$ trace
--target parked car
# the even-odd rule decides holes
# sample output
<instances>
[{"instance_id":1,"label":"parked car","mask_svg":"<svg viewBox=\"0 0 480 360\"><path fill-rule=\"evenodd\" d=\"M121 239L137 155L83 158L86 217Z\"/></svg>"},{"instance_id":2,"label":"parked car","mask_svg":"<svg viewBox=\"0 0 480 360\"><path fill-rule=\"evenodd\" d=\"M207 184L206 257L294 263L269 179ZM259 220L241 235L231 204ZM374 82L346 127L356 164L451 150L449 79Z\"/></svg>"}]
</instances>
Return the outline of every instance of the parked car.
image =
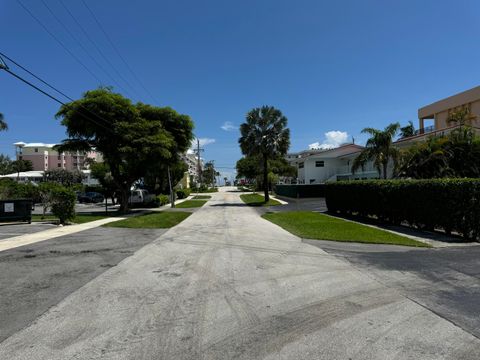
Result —
<instances>
[{"instance_id":1,"label":"parked car","mask_svg":"<svg viewBox=\"0 0 480 360\"><path fill-rule=\"evenodd\" d=\"M103 195L97 192L88 192L78 197L78 201L81 203L96 203L103 202L105 198L104 197Z\"/></svg>"},{"instance_id":2,"label":"parked car","mask_svg":"<svg viewBox=\"0 0 480 360\"><path fill-rule=\"evenodd\" d=\"M130 194L129 201L130 204L147 204L151 203L155 201L155 197L152 193L151 195L147 190L141 189L135 189L137 190L132 190Z\"/></svg>"}]
</instances>

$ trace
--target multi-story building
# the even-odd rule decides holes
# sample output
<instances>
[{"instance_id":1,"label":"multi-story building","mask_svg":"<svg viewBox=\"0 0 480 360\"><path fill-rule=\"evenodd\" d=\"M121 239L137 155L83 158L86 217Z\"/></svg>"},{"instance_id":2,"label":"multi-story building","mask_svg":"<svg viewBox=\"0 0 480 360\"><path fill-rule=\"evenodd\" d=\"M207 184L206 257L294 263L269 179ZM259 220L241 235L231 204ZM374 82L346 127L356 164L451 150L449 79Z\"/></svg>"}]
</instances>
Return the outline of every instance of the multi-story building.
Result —
<instances>
[{"instance_id":1,"label":"multi-story building","mask_svg":"<svg viewBox=\"0 0 480 360\"><path fill-rule=\"evenodd\" d=\"M16 153L17 160L28 160L32 162L34 171L43 171L55 169L78 170L88 169L88 162L86 163L86 159L91 159L101 163L102 158L100 153L94 151L86 152L76 151L78 152L62 152L60 153L54 149L55 144L17 142L14 144Z\"/></svg>"},{"instance_id":2,"label":"multi-story building","mask_svg":"<svg viewBox=\"0 0 480 360\"><path fill-rule=\"evenodd\" d=\"M419 127L413 136L400 139L394 142L394 146L401 148L407 148L418 142L427 140L430 136L444 136L464 124L470 125L480 135L480 86L471 89L438 101L423 107L418 110ZM325 150L306 150L301 152L288 154L286 158L289 163L297 168L298 173L297 178L293 181L302 184L316 184L331 181L350 179L361 179L378 178L379 174L371 162L367 163L364 168L352 173L351 169L353 161L364 147L353 144L344 144L337 148ZM457 113L463 113L463 121L458 121ZM388 172L393 173L391 165Z\"/></svg>"}]
</instances>

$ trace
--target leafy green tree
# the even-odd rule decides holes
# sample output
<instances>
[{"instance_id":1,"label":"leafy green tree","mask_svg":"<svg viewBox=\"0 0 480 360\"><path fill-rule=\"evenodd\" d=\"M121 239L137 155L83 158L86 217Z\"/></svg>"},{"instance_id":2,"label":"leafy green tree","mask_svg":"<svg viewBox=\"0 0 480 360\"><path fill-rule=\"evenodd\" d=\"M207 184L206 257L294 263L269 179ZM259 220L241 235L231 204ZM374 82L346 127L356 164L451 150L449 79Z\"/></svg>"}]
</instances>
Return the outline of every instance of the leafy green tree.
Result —
<instances>
[{"instance_id":1,"label":"leafy green tree","mask_svg":"<svg viewBox=\"0 0 480 360\"><path fill-rule=\"evenodd\" d=\"M57 183L47 182L41 182L38 186L38 192L40 201L42 205L43 214L42 217L44 218L46 214L46 211L51 207L53 198L53 194L55 190L60 189L61 185Z\"/></svg>"},{"instance_id":2,"label":"leafy green tree","mask_svg":"<svg viewBox=\"0 0 480 360\"><path fill-rule=\"evenodd\" d=\"M51 210L53 215L59 218L60 224L64 225L66 221L73 220L75 217L75 210L76 196L73 190L62 186L61 186L51 188L50 198L50 202Z\"/></svg>"},{"instance_id":3,"label":"leafy green tree","mask_svg":"<svg viewBox=\"0 0 480 360\"><path fill-rule=\"evenodd\" d=\"M14 171L12 167L12 161L8 155L7 156L2 154L0 154L0 174L3 175L9 174L13 172Z\"/></svg>"},{"instance_id":4,"label":"leafy green tree","mask_svg":"<svg viewBox=\"0 0 480 360\"><path fill-rule=\"evenodd\" d=\"M108 165L113 179L119 191L120 209L124 211L128 210L128 202L129 192L134 182L145 176L149 167L156 162L168 163L174 161L179 145L184 145L184 133L180 134L183 125L188 124L188 129L183 130L187 133L193 126L189 117L184 115L178 124L173 118L165 122L158 116L161 112L159 108L143 104L135 105L121 95L113 92L110 88L100 88L85 93L81 99L63 105L56 115L67 129L68 139L64 140L58 151L79 150L87 151L94 148L103 154L104 162Z\"/></svg>"},{"instance_id":5,"label":"leafy green tree","mask_svg":"<svg viewBox=\"0 0 480 360\"><path fill-rule=\"evenodd\" d=\"M1 112L0 115L0 131L4 131L8 130L8 124L5 122L4 117L4 116Z\"/></svg>"},{"instance_id":6,"label":"leafy green tree","mask_svg":"<svg viewBox=\"0 0 480 360\"><path fill-rule=\"evenodd\" d=\"M392 123L383 130L380 130L372 128L364 128L361 133L366 133L372 136L367 140L365 149L363 149L361 153L355 159L352 166L352 172L355 173L360 168L364 168L364 167L368 161L372 161L379 174L380 177L387 178L388 164L392 160L396 169L398 165L399 150L393 146L393 141L400 127L400 123Z\"/></svg>"},{"instance_id":7,"label":"leafy green tree","mask_svg":"<svg viewBox=\"0 0 480 360\"><path fill-rule=\"evenodd\" d=\"M46 181L51 182L55 182L64 186L70 187L76 184L81 184L83 179L84 179L84 175L81 171L77 170L55 169L47 170L44 175Z\"/></svg>"},{"instance_id":8,"label":"leafy green tree","mask_svg":"<svg viewBox=\"0 0 480 360\"><path fill-rule=\"evenodd\" d=\"M34 170L33 169L33 163L29 160L16 160L11 163L12 169L15 172L17 172L17 180L18 180L20 176L20 172L25 172Z\"/></svg>"},{"instance_id":9,"label":"leafy green tree","mask_svg":"<svg viewBox=\"0 0 480 360\"><path fill-rule=\"evenodd\" d=\"M265 202L269 202L268 172L268 160L285 155L288 150L290 143L290 132L287 127L287 118L282 115L281 111L269 106L264 106L260 108L255 108L248 112L246 118L246 122L240 125L241 136L239 142L242 153L247 156L261 156L263 167L263 185L265 197Z\"/></svg>"},{"instance_id":10,"label":"leafy green tree","mask_svg":"<svg viewBox=\"0 0 480 360\"><path fill-rule=\"evenodd\" d=\"M117 190L117 186L115 182L109 169L108 164L104 163L100 163L92 162L89 166L91 172L91 176L99 182L102 188L103 195L107 198L110 197L114 206L115 204L115 194Z\"/></svg>"},{"instance_id":11,"label":"leafy green tree","mask_svg":"<svg viewBox=\"0 0 480 360\"><path fill-rule=\"evenodd\" d=\"M410 121L409 120L408 125L405 126L400 128L400 138L407 138L415 135L415 129L414 125L412 121Z\"/></svg>"}]
</instances>

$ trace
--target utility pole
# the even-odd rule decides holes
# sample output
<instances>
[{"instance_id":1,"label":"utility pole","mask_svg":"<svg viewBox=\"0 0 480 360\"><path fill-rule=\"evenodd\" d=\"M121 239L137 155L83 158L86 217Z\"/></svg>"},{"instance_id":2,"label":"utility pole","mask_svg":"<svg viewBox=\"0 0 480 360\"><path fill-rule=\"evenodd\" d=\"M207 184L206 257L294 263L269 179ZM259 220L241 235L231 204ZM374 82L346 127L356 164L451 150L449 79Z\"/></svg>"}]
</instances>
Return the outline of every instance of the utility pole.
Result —
<instances>
[{"instance_id":1,"label":"utility pole","mask_svg":"<svg viewBox=\"0 0 480 360\"><path fill-rule=\"evenodd\" d=\"M201 186L202 180L201 157L200 156L201 151L204 151L204 149L200 148L200 143L198 137L197 139L197 149L194 150L197 156L197 173L199 185Z\"/></svg>"}]
</instances>

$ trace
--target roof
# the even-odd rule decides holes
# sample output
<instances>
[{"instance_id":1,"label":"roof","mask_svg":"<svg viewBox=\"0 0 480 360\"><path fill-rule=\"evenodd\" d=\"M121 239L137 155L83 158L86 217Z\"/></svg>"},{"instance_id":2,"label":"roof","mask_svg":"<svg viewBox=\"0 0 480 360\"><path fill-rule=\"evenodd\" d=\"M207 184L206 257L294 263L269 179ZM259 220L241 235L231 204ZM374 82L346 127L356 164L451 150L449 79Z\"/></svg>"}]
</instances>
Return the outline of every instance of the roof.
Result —
<instances>
[{"instance_id":1,"label":"roof","mask_svg":"<svg viewBox=\"0 0 480 360\"><path fill-rule=\"evenodd\" d=\"M480 86L478 86L473 88L440 100L428 105L423 107L418 110L418 115L419 119L432 117L436 113L437 113L466 104L476 101L480 101Z\"/></svg>"},{"instance_id":2,"label":"roof","mask_svg":"<svg viewBox=\"0 0 480 360\"><path fill-rule=\"evenodd\" d=\"M52 148L58 144L37 143L29 143L21 142L17 142L13 144L16 146L23 147L43 147Z\"/></svg>"},{"instance_id":3,"label":"roof","mask_svg":"<svg viewBox=\"0 0 480 360\"><path fill-rule=\"evenodd\" d=\"M354 144L348 143L350 144L345 144L335 148L329 149L325 149L308 155L300 158L296 158L295 160L304 160L308 158L334 158L341 157L353 154L360 151L365 148L360 145Z\"/></svg>"}]
</instances>

